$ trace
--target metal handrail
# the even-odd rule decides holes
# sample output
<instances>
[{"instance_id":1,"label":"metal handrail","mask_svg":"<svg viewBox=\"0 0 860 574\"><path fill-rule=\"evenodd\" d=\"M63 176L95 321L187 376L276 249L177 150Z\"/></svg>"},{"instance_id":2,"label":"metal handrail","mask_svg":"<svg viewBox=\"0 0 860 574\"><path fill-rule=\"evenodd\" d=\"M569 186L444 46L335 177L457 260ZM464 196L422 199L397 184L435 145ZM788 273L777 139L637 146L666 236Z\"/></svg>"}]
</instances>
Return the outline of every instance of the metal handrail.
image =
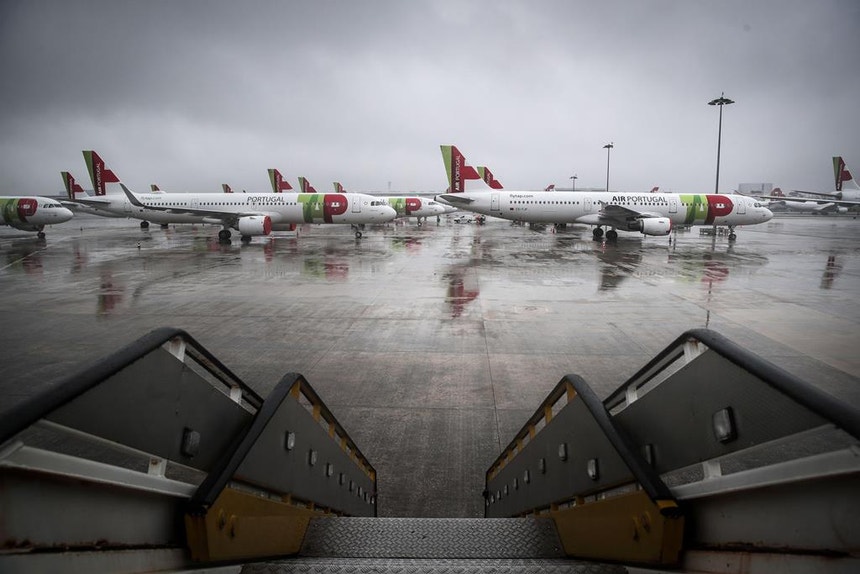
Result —
<instances>
[{"instance_id":1,"label":"metal handrail","mask_svg":"<svg viewBox=\"0 0 860 574\"><path fill-rule=\"evenodd\" d=\"M174 339L181 339L193 349L195 354L202 357L218 370L225 378L214 372L210 372L228 387L238 387L242 389L244 399L255 408L259 408L263 401L261 397L188 333L178 328L163 327L154 330L106 357L98 360L93 364L53 385L14 408L0 420L0 444L4 443L36 422L70 402L154 350Z\"/></svg>"},{"instance_id":2,"label":"metal handrail","mask_svg":"<svg viewBox=\"0 0 860 574\"><path fill-rule=\"evenodd\" d=\"M684 346L691 342L701 343L731 362L754 375L770 386L857 438L860 438L860 411L751 352L712 330L699 328L688 330L678 337L604 400L607 409L611 410L624 402L629 387L639 388L659 374L655 367L664 366L678 359L683 353Z\"/></svg>"}]
</instances>

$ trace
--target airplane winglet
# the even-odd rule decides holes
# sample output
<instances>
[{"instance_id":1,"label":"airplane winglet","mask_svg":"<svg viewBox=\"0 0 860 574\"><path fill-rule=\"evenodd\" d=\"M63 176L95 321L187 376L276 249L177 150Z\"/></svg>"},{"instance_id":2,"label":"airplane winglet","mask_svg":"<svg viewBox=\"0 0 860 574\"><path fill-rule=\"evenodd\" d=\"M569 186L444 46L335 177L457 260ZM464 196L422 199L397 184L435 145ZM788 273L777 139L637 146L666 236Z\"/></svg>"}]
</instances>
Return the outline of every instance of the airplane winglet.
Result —
<instances>
[{"instance_id":1,"label":"airplane winglet","mask_svg":"<svg viewBox=\"0 0 860 574\"><path fill-rule=\"evenodd\" d=\"M146 208L146 206L138 200L138 199L124 184L120 182L120 185L123 191L128 198L131 203L137 207Z\"/></svg>"}]
</instances>

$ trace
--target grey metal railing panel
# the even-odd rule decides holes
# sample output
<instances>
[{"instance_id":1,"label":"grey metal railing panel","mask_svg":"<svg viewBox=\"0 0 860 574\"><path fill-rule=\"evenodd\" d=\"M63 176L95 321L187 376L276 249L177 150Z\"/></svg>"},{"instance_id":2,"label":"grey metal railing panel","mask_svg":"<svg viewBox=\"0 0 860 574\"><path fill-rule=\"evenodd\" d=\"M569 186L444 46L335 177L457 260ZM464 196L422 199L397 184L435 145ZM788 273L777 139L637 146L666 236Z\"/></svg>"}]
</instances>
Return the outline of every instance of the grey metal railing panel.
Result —
<instances>
[{"instance_id":1,"label":"grey metal railing panel","mask_svg":"<svg viewBox=\"0 0 860 574\"><path fill-rule=\"evenodd\" d=\"M560 411L526 446L524 450L500 470L497 476L488 482L487 488L490 501L487 511L487 517L503 517L516 516L536 508L547 507L552 503L571 499L571 492L582 496L626 482L633 480L633 475L607 437L592 417L581 400L575 400ZM596 480L588 475L588 460L595 460L598 472ZM559 447L566 448L566 460L560 460Z\"/></svg>"},{"instance_id":2,"label":"grey metal railing panel","mask_svg":"<svg viewBox=\"0 0 860 574\"><path fill-rule=\"evenodd\" d=\"M196 515L204 514L214 503L230 480L238 480L288 495L298 502L313 502L317 507L352 516L376 516L376 472L304 377L295 373L287 373L271 392L250 426L224 454L216 466L204 480L189 502L189 513Z\"/></svg>"},{"instance_id":3,"label":"grey metal railing panel","mask_svg":"<svg viewBox=\"0 0 860 574\"><path fill-rule=\"evenodd\" d=\"M692 330L683 334L613 393L598 408L585 401L589 409L583 408L577 395L559 409L555 402L560 395L554 390L516 437L520 444L511 443L486 474L487 517L514 516L572 502L615 487L643 488L654 501L654 492L668 492L662 476L651 476L680 470L683 475L695 464L705 479L722 474L721 459L731 459L733 472L815 453L794 446L785 450L781 459L759 452L766 445L793 442L827 430L860 438L860 412L709 330ZM530 471L531 487L522 495L524 472ZM560 462L558 446L566 443L568 462ZM586 465L592 460L592 467L599 475L588 476ZM549 410L548 422L540 428L538 424ZM679 477L677 484L700 478ZM583 380L581 390L592 393ZM829 449L842 447L837 441ZM664 501L673 497L659 494ZM648 469L638 467L644 460ZM628 473L619 464L628 466ZM518 481L518 489L511 488Z\"/></svg>"},{"instance_id":4,"label":"grey metal railing panel","mask_svg":"<svg viewBox=\"0 0 860 574\"><path fill-rule=\"evenodd\" d=\"M237 432L249 424L253 415L221 391L215 388L164 348L159 348L133 362L99 385L90 389L46 417L49 420L147 453L202 470L208 470L230 444ZM195 441L195 445L183 447L183 439Z\"/></svg>"},{"instance_id":5,"label":"grey metal railing panel","mask_svg":"<svg viewBox=\"0 0 860 574\"><path fill-rule=\"evenodd\" d=\"M656 469L662 473L712 459L824 425L828 421L762 381L758 377L712 350L707 350L648 393L639 398L617 414L614 419L640 446L651 445L652 461ZM730 409L736 437L723 443L715 436L713 419L715 414L726 408Z\"/></svg>"}]
</instances>

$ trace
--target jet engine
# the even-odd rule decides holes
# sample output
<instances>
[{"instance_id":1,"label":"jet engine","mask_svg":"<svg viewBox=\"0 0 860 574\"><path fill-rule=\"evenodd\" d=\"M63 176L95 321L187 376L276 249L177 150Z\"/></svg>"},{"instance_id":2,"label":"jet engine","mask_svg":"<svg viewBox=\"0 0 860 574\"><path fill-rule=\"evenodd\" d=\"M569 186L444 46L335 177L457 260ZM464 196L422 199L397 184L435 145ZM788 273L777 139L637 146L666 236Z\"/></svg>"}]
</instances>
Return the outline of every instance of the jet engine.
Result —
<instances>
[{"instance_id":1,"label":"jet engine","mask_svg":"<svg viewBox=\"0 0 860 574\"><path fill-rule=\"evenodd\" d=\"M661 217L659 218L642 218L635 221L630 224L630 230L639 231L645 235L651 235L655 236L664 235L668 235L671 231L672 226L670 218Z\"/></svg>"},{"instance_id":2,"label":"jet engine","mask_svg":"<svg viewBox=\"0 0 860 574\"><path fill-rule=\"evenodd\" d=\"M269 216L246 216L240 218L238 221L238 230L242 236L253 236L270 235L272 228L272 223Z\"/></svg>"}]
</instances>

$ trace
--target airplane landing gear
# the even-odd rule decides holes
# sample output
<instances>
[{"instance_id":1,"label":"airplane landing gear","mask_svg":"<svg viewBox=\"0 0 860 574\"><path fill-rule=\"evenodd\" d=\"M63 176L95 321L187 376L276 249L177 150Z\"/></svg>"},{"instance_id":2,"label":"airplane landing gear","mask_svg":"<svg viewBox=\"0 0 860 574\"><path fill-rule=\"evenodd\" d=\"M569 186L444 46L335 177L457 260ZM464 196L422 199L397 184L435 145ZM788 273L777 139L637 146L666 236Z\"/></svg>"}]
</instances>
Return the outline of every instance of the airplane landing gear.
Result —
<instances>
[{"instance_id":1,"label":"airplane landing gear","mask_svg":"<svg viewBox=\"0 0 860 574\"><path fill-rule=\"evenodd\" d=\"M737 237L738 236L734 233L734 229L733 226L729 226L729 231L728 240L731 242L736 241Z\"/></svg>"},{"instance_id":2,"label":"airplane landing gear","mask_svg":"<svg viewBox=\"0 0 860 574\"><path fill-rule=\"evenodd\" d=\"M40 239L45 239L46 235L44 231L39 231L37 234L37 238Z\"/></svg>"},{"instance_id":3,"label":"airplane landing gear","mask_svg":"<svg viewBox=\"0 0 860 574\"><path fill-rule=\"evenodd\" d=\"M592 234L593 232L593 237L595 240L599 240L603 237L604 233L603 229L599 226L598 226L593 229Z\"/></svg>"},{"instance_id":4,"label":"airplane landing gear","mask_svg":"<svg viewBox=\"0 0 860 574\"><path fill-rule=\"evenodd\" d=\"M610 230L606 232L606 239L609 241L613 241L617 240L618 234L614 229L610 229Z\"/></svg>"},{"instance_id":5,"label":"airplane landing gear","mask_svg":"<svg viewBox=\"0 0 860 574\"><path fill-rule=\"evenodd\" d=\"M141 221L140 225L141 229L148 229L149 225L149 222L147 221Z\"/></svg>"},{"instance_id":6,"label":"airplane landing gear","mask_svg":"<svg viewBox=\"0 0 860 574\"><path fill-rule=\"evenodd\" d=\"M218 236L220 242L225 243L229 243L231 238L231 232L227 229L223 229L219 231Z\"/></svg>"},{"instance_id":7,"label":"airplane landing gear","mask_svg":"<svg viewBox=\"0 0 860 574\"><path fill-rule=\"evenodd\" d=\"M352 227L355 233L355 237L357 240L362 238L363 235L360 226L354 224L350 227Z\"/></svg>"},{"instance_id":8,"label":"airplane landing gear","mask_svg":"<svg viewBox=\"0 0 860 574\"><path fill-rule=\"evenodd\" d=\"M242 235L241 238L241 242L244 244L248 244L251 242L252 238L250 235Z\"/></svg>"}]
</instances>

